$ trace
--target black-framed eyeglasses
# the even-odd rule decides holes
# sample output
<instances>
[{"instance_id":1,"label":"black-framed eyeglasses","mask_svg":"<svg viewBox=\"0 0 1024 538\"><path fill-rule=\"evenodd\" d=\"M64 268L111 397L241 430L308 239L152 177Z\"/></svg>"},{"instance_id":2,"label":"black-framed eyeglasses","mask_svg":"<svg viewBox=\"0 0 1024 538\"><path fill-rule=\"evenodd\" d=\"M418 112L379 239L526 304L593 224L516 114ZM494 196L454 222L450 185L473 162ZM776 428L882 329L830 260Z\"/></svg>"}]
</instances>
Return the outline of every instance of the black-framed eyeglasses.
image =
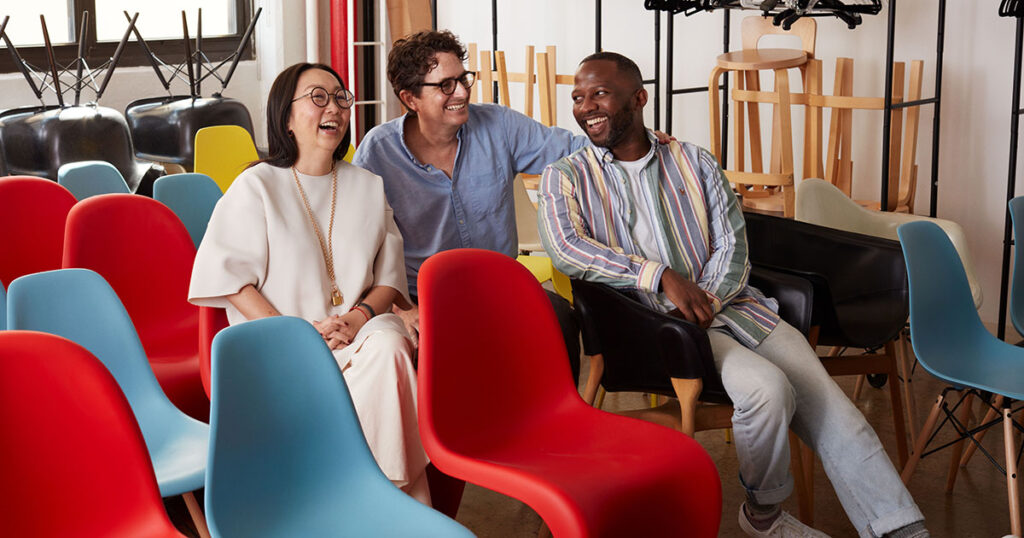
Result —
<instances>
[{"instance_id":1,"label":"black-framed eyeglasses","mask_svg":"<svg viewBox=\"0 0 1024 538\"><path fill-rule=\"evenodd\" d=\"M453 94L456 88L456 84L460 84L467 90L471 88L475 82L476 78L476 73L471 71L466 71L457 77L452 77L444 79L436 83L421 82L419 86L431 86L438 87L443 94L448 95Z\"/></svg>"},{"instance_id":2,"label":"black-framed eyeglasses","mask_svg":"<svg viewBox=\"0 0 1024 538\"><path fill-rule=\"evenodd\" d=\"M292 100L293 102L306 97L310 97L313 103L317 106L322 108L327 106L331 95L327 90L321 87L315 87L308 93L300 96ZM354 96L348 89L341 88L333 94L336 104L343 109L348 109L354 104Z\"/></svg>"}]
</instances>

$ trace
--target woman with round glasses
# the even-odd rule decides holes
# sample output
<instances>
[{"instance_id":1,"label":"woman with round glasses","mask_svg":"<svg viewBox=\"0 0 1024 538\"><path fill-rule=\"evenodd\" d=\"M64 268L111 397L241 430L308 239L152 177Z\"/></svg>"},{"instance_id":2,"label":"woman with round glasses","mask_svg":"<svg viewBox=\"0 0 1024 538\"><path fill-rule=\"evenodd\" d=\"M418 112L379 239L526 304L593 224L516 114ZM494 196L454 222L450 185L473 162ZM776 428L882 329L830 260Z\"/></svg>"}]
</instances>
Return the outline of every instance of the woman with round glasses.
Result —
<instances>
[{"instance_id":1,"label":"woman with round glasses","mask_svg":"<svg viewBox=\"0 0 1024 538\"><path fill-rule=\"evenodd\" d=\"M342 160L352 138L348 130L353 96L330 66L304 63L286 68L273 83L267 103L268 155L241 173L217 205L196 257L188 299L198 305L226 308L230 324L275 315L290 315L309 320L323 337L343 373L370 449L385 475L412 496L430 505L425 472L428 460L420 442L417 424L415 371L411 359L412 344L400 318L391 312L392 306L409 307L402 240L385 197L381 178Z\"/></svg>"}]
</instances>

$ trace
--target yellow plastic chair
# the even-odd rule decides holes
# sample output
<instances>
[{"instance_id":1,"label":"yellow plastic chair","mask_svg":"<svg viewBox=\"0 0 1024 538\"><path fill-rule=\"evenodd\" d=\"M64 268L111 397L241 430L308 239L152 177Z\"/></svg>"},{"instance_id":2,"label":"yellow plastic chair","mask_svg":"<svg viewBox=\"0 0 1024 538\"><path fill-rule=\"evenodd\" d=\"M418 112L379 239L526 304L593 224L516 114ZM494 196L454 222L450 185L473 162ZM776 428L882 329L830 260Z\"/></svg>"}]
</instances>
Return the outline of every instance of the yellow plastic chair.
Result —
<instances>
[{"instance_id":1,"label":"yellow plastic chair","mask_svg":"<svg viewBox=\"0 0 1024 538\"><path fill-rule=\"evenodd\" d=\"M249 164L259 158L254 142L248 131L239 126L231 125L205 127L196 132L194 147L195 151L194 171L208 175L214 180L224 193L234 180Z\"/></svg>"},{"instance_id":2,"label":"yellow plastic chair","mask_svg":"<svg viewBox=\"0 0 1024 538\"><path fill-rule=\"evenodd\" d=\"M567 300L571 305L573 302L571 285L568 277L553 267L550 258L542 256L521 255L517 257L517 261L527 268L534 276L541 283L551 280L555 292Z\"/></svg>"}]
</instances>

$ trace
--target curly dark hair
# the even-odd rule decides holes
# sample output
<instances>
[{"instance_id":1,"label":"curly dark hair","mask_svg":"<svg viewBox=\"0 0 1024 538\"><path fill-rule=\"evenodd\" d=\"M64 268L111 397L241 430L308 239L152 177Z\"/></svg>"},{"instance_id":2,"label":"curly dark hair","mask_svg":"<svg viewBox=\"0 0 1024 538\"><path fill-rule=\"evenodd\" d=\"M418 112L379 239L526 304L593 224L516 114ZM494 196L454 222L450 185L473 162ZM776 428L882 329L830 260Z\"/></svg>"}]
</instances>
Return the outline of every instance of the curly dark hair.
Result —
<instances>
[{"instance_id":1,"label":"curly dark hair","mask_svg":"<svg viewBox=\"0 0 1024 538\"><path fill-rule=\"evenodd\" d=\"M396 41L388 56L387 75L396 96L406 89L418 97L421 90L421 85L427 73L438 65L437 54L446 52L454 54L461 61L465 61L467 57L466 49L455 35L449 31L422 31Z\"/></svg>"}]
</instances>

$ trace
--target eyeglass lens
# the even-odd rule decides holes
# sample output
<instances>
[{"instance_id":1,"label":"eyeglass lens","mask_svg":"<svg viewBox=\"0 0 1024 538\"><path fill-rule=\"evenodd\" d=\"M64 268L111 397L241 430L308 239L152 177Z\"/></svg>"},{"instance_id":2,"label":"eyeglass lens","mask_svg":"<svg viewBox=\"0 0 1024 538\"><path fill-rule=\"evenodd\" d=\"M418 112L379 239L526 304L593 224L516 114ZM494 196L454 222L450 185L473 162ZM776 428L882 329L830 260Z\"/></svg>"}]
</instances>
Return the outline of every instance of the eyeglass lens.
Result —
<instances>
[{"instance_id":1,"label":"eyeglass lens","mask_svg":"<svg viewBox=\"0 0 1024 538\"><path fill-rule=\"evenodd\" d=\"M339 107L345 109L350 108L353 103L354 96L347 89L341 88L334 95L334 99ZM317 87L313 89L310 95L314 104L320 107L326 107L329 101L330 93L325 89Z\"/></svg>"},{"instance_id":2,"label":"eyeglass lens","mask_svg":"<svg viewBox=\"0 0 1024 538\"><path fill-rule=\"evenodd\" d=\"M457 78L451 78L443 80L440 84L440 88L443 93L450 96L455 91L457 83L461 85L468 90L475 82L475 73L467 71Z\"/></svg>"}]
</instances>

